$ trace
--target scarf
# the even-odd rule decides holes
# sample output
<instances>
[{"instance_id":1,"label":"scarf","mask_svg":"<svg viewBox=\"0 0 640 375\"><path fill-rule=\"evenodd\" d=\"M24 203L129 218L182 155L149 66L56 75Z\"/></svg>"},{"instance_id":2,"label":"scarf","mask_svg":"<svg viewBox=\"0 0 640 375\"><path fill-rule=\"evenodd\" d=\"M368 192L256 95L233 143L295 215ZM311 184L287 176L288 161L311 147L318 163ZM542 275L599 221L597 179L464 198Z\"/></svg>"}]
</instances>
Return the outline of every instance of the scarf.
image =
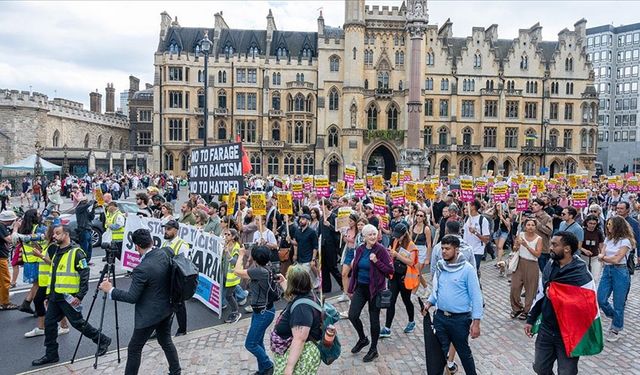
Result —
<instances>
[{"instance_id":1,"label":"scarf","mask_svg":"<svg viewBox=\"0 0 640 375\"><path fill-rule=\"evenodd\" d=\"M439 286L439 281L438 283L439 276L443 271L450 272L455 272L460 270L465 264L467 262L465 256L459 253L454 263L447 263L444 259L440 259L437 263L435 272L433 280L433 295L437 297L437 294Z\"/></svg>"}]
</instances>

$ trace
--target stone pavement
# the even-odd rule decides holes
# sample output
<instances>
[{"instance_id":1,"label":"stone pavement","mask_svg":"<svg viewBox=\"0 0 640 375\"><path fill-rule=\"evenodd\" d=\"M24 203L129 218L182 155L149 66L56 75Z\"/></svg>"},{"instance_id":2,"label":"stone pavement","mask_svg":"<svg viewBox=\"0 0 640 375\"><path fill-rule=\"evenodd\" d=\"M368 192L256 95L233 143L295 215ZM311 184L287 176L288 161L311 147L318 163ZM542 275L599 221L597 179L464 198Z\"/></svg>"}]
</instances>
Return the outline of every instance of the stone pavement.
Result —
<instances>
[{"instance_id":1,"label":"stone pavement","mask_svg":"<svg viewBox=\"0 0 640 375\"><path fill-rule=\"evenodd\" d=\"M509 285L506 278L498 278L492 262L482 265L483 275L482 279L486 302L485 315L481 325L481 338L470 341L479 374L503 375L512 374L533 374L531 367L534 349L534 341L523 334L524 322L509 319ZM405 308L399 299L391 338L382 339L379 344L380 357L372 363L363 364L362 359L366 350L356 355L349 353L358 338L347 319L338 324L340 339L343 346L342 356L330 367L321 364L320 374L425 374L421 318L414 333L405 335L402 330L407 321ZM234 325L226 325L200 330L174 340L179 353L184 374L217 374L224 375L253 374L257 367L254 357L245 350L243 345L250 319L244 319ZM624 334L617 343L605 343L604 352L594 357L585 357L580 360L580 372L591 375L602 374L640 374L640 362L637 358L637 344L640 340L640 333L636 328L640 322L640 295L637 291L640 276L634 275L632 281L632 288L626 309ZM122 351L122 361L119 365L113 352L100 359L98 369L94 371L92 358L79 361L72 365L68 363L32 372L36 374L58 375L67 374L106 374L123 373L126 360L126 351ZM140 373L148 375L166 374L168 370L167 362L157 342L152 341L145 348ZM608 327L610 321L603 316L603 327ZM346 310L346 303L336 305ZM268 349L268 333L265 338L265 344ZM369 320L366 316L362 319L366 324ZM417 315L418 304L416 300L415 306ZM464 373L460 365L460 373Z\"/></svg>"}]
</instances>

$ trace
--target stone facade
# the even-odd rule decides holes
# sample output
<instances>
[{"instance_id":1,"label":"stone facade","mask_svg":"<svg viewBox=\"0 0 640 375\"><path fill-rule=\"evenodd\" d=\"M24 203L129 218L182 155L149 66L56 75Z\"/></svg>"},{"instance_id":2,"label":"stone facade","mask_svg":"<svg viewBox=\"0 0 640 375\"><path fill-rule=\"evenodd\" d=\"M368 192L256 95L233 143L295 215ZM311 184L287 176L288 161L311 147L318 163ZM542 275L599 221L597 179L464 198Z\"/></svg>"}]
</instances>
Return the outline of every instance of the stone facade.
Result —
<instances>
[{"instance_id":1,"label":"stone facade","mask_svg":"<svg viewBox=\"0 0 640 375\"><path fill-rule=\"evenodd\" d=\"M114 160L119 169L125 159L133 159L133 155L128 154L129 122L125 116L105 115L85 110L81 103L59 98L49 100L46 95L38 93L20 92L16 90L0 90L0 141L2 148L0 163L6 164L15 162L35 153L35 145L38 140L44 148L43 157L62 166L66 146L66 158L72 173L81 173L98 168L103 170L114 169Z\"/></svg>"},{"instance_id":2,"label":"stone facade","mask_svg":"<svg viewBox=\"0 0 640 375\"><path fill-rule=\"evenodd\" d=\"M155 57L156 73L155 109L163 124L154 131L154 160L176 173L187 171L189 149L202 144L199 89L204 85L198 79L203 66L199 42L206 32L213 37L213 50L209 63L210 88L208 104L210 111L208 130L211 143L224 142L240 133L257 173L297 175L305 173L327 174L332 181L342 177L344 165L355 164L360 174L371 172L387 175L399 168L411 168L415 176L455 173L482 174L489 170L507 175L517 171L535 175L544 166L549 172L595 170L597 102L590 62L586 59L586 20L577 21L573 30L563 29L555 42L542 41L540 24L521 30L515 39L498 39L498 26L475 27L467 38L453 37L452 22L429 26L425 0L411 0L399 7L366 6L364 0L345 1L345 22L342 28L326 26L322 15L317 19L318 33L281 32L276 29L272 13L268 13L266 30L231 30L221 15L216 13L214 29L182 28L164 12L161 17L160 47ZM234 100L248 92L256 102L249 111L240 109ZM169 108L177 92L182 100L180 108ZM246 76L256 77L249 83L237 83ZM226 97L226 106L219 105L222 89Z\"/></svg>"}]
</instances>

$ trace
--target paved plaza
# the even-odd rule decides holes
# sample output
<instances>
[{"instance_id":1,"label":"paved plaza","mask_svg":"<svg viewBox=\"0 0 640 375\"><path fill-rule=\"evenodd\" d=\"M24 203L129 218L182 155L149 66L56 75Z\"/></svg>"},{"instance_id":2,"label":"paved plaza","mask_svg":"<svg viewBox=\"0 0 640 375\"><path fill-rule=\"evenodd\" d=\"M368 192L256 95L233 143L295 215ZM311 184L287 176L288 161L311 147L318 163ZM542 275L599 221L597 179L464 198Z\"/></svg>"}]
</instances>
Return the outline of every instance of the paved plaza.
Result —
<instances>
[{"instance_id":1,"label":"paved plaza","mask_svg":"<svg viewBox=\"0 0 640 375\"><path fill-rule=\"evenodd\" d=\"M485 315L481 325L481 337L472 341L472 347L479 374L505 375L510 374L533 374L531 368L535 339L528 339L523 332L523 322L509 319L509 286L507 279L498 277L492 261L482 265L482 280L486 302ZM344 354L331 366L321 365L319 374L426 374L421 322L413 334L404 334L402 330L407 321L404 305L398 300L392 336L379 342L380 357L372 363L362 363L366 350L357 355L351 355L350 350L357 339L355 331L347 320L340 321L338 328ZM217 374L224 375L253 374L257 368L254 357L244 349L243 345L250 319L244 319L234 325L221 325L192 332L188 335L174 340L179 353L184 374ZM633 328L639 325L640 296L637 292L639 275L634 275L625 316L625 333L617 343L605 343L605 349L600 355L580 359L580 373L592 375L603 374L640 374L640 362L637 356L637 344L640 340L640 332ZM122 362L117 364L116 355L113 351L100 359L98 369L94 371L92 358L79 361L72 365L68 363L32 372L38 374L56 375L71 374L123 374L126 360L126 351L121 352ZM152 341L145 348L140 374L149 375L166 374L168 369L164 355L157 342ZM603 326L608 327L610 321L603 316ZM346 303L336 305L341 309L346 309ZM268 334L264 342L268 348ZM365 326L369 319L364 315ZM464 373L460 365L460 373Z\"/></svg>"}]
</instances>

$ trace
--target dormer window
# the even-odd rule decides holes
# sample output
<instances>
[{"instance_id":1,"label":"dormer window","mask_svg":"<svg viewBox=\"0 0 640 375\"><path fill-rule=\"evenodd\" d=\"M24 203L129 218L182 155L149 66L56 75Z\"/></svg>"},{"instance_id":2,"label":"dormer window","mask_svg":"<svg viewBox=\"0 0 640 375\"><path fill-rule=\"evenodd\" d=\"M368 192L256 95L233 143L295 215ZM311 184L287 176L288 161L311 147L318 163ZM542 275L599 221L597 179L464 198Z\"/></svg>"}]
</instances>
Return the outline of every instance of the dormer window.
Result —
<instances>
[{"instance_id":1,"label":"dormer window","mask_svg":"<svg viewBox=\"0 0 640 375\"><path fill-rule=\"evenodd\" d=\"M234 47L229 44L227 44L224 49L225 57L227 59L229 59L234 53Z\"/></svg>"},{"instance_id":2,"label":"dormer window","mask_svg":"<svg viewBox=\"0 0 640 375\"><path fill-rule=\"evenodd\" d=\"M248 53L248 57L254 58L254 59L258 56L260 52L258 48L259 47L253 46L251 48L250 46Z\"/></svg>"},{"instance_id":3,"label":"dormer window","mask_svg":"<svg viewBox=\"0 0 640 375\"><path fill-rule=\"evenodd\" d=\"M179 51L179 47L176 42L172 41L170 45L169 46L169 52L172 54L177 54L181 51Z\"/></svg>"}]
</instances>

